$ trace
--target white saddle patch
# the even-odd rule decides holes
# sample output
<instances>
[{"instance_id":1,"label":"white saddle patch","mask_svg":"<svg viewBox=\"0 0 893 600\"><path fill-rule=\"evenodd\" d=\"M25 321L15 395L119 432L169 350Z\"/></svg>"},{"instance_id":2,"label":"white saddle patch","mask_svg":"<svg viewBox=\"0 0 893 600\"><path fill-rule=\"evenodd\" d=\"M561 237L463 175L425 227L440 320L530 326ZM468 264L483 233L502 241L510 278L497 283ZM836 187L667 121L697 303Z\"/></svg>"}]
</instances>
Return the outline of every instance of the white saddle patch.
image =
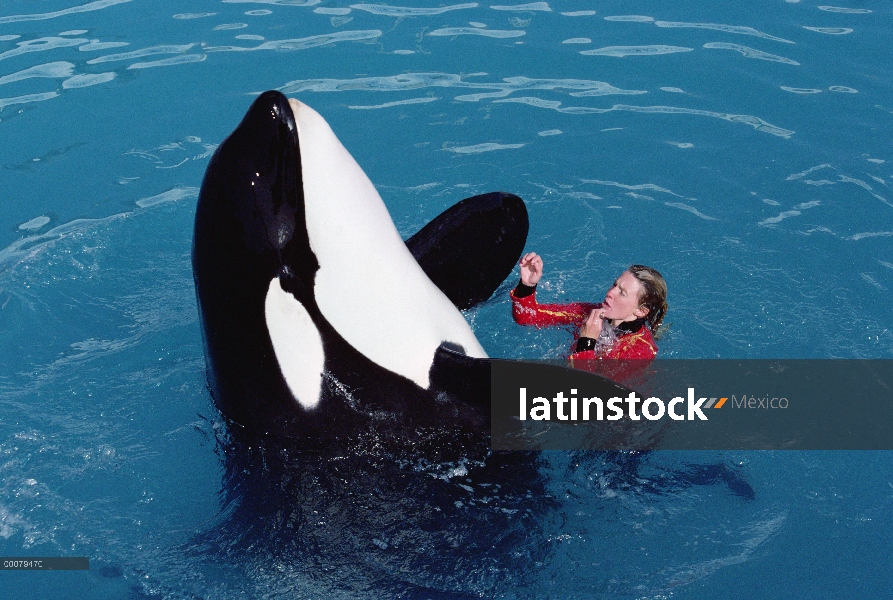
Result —
<instances>
[{"instance_id":1,"label":"white saddle patch","mask_svg":"<svg viewBox=\"0 0 893 600\"><path fill-rule=\"evenodd\" d=\"M284 379L290 391L304 409L311 409L319 403L324 365L324 351L321 337L309 314L301 303L291 294L283 290L277 276L270 283L265 301L265 319L275 355Z\"/></svg>"},{"instance_id":2,"label":"white saddle patch","mask_svg":"<svg viewBox=\"0 0 893 600\"><path fill-rule=\"evenodd\" d=\"M486 354L462 315L451 302L429 279L406 247L374 185L340 142L324 119L312 109L294 99L289 99L298 127L303 179L306 223L310 244L320 266L315 279L315 299L323 315L349 344L378 365L407 378L424 388L429 387L429 373L436 349L444 341L460 345L470 357L485 358Z\"/></svg>"}]
</instances>

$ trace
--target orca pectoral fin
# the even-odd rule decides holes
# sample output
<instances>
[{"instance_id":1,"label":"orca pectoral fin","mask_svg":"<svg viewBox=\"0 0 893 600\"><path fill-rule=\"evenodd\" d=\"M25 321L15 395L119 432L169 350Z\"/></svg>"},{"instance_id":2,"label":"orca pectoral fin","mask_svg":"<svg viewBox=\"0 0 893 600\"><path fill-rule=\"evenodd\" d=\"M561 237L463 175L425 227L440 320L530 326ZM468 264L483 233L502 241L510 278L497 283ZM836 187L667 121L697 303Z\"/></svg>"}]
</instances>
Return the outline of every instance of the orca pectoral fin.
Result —
<instances>
[{"instance_id":1,"label":"orca pectoral fin","mask_svg":"<svg viewBox=\"0 0 893 600\"><path fill-rule=\"evenodd\" d=\"M526 242L529 226L527 211L522 199L514 195L500 192L493 192L465 199L445 211L406 241L407 247L430 279L459 309L469 308L489 298L512 271L520 257Z\"/></svg>"},{"instance_id":2,"label":"orca pectoral fin","mask_svg":"<svg viewBox=\"0 0 893 600\"><path fill-rule=\"evenodd\" d=\"M444 392L470 405L486 409L489 414L491 389L491 365L490 360L470 357L464 354L461 349L452 344L442 343L436 351L429 374L430 390Z\"/></svg>"}]
</instances>

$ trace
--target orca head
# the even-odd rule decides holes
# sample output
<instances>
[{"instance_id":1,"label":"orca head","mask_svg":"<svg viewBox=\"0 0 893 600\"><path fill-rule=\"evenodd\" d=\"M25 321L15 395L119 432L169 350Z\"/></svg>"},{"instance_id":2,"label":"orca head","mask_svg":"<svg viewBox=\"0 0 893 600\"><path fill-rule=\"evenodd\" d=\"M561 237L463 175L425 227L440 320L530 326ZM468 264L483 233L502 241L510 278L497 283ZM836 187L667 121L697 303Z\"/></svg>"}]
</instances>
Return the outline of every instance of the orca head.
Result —
<instances>
[{"instance_id":1,"label":"orca head","mask_svg":"<svg viewBox=\"0 0 893 600\"><path fill-rule=\"evenodd\" d=\"M318 400L322 363L321 341L306 307L315 307L312 288L319 265L309 243L305 224L301 163L296 122L287 98L274 90L258 96L235 131L219 147L208 165L197 206L193 247L193 268L211 391L225 415L243 424L255 421L254 413L277 411L276 399L294 393L280 374L284 370L276 356L272 334L277 332L281 338L296 334L296 343L310 337L311 380L315 379L315 391L303 391L301 400L310 406ZM268 318L293 314L296 309L299 332L292 326L270 328ZM307 351L289 355L292 360L307 360ZM300 301L291 307L289 296Z\"/></svg>"},{"instance_id":2,"label":"orca head","mask_svg":"<svg viewBox=\"0 0 893 600\"><path fill-rule=\"evenodd\" d=\"M203 247L213 249L211 260L220 265L224 279L238 280L253 275L269 280L278 274L299 268L296 279L311 283L318 264L309 245L304 219L303 185L297 127L289 102L281 93L270 91L258 96L239 125L217 150L207 170L197 211L194 248ZM194 260L202 261L203 256L194 254Z\"/></svg>"}]
</instances>

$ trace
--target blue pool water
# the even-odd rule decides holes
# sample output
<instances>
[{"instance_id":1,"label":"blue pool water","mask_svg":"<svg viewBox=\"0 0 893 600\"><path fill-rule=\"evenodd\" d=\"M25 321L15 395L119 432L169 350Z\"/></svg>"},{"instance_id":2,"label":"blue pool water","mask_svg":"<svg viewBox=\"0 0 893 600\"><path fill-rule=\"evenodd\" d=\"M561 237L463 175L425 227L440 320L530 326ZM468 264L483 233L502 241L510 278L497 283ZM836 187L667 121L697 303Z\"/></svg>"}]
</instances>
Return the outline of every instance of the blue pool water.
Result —
<instances>
[{"instance_id":1,"label":"blue pool water","mask_svg":"<svg viewBox=\"0 0 893 600\"><path fill-rule=\"evenodd\" d=\"M887 452L790 452L658 453L647 457L636 481L621 478L612 460L547 452L541 460L543 515L515 554L530 553L522 573L488 572L486 566L451 562L410 539L394 544L394 525L366 545L347 538L315 550L278 542L230 549L232 505L225 493L221 420L207 393L190 264L192 222L198 189L211 152L238 123L256 93L276 87L321 112L377 187L405 238L462 197L497 189L523 196L532 218L528 247L546 257L542 298L599 300L612 279L633 261L658 267L669 283L669 332L660 342L661 356L681 358L893 358L893 144L893 10L885 0L752 0L744 2L638 2L430 3L424 8L309 0L3 0L0 17L0 556L90 556L91 572L0 572L3 598L249 598L388 597L406 580L461 597L692 598L887 597L893 587L888 561L893 533L893 461ZM569 342L568 332L517 328L504 292L466 315L489 355L517 358L561 357ZM701 463L733 466L756 492L753 500L742 499L723 484L650 488L647 481ZM486 517L486 491L467 485L469 522Z\"/></svg>"}]
</instances>

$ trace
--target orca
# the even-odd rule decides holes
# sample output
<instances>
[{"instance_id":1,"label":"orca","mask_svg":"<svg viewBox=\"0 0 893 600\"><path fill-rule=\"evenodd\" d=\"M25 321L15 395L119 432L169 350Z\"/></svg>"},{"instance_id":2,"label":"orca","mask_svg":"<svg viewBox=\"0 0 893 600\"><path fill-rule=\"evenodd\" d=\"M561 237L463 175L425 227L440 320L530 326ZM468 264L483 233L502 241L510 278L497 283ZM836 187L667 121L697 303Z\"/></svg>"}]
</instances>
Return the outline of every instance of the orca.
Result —
<instances>
[{"instance_id":1,"label":"orca","mask_svg":"<svg viewBox=\"0 0 893 600\"><path fill-rule=\"evenodd\" d=\"M522 199L499 191L465 199L443 212L404 242L374 187L319 113L272 90L257 97L236 129L220 145L208 164L196 208L192 261L209 390L227 426L214 429L224 468L221 513L190 545L226 564L249 565L259 556L301 572L317 572L336 590L385 589L388 596L414 598L477 597L501 586L518 587L530 576L529 561L543 561L549 548L540 534L545 514L554 509L534 453L493 453L490 448L490 361L460 311L487 300L515 267L526 241L529 219Z\"/></svg>"},{"instance_id":2,"label":"orca","mask_svg":"<svg viewBox=\"0 0 893 600\"><path fill-rule=\"evenodd\" d=\"M192 259L210 392L226 419L257 435L320 440L353 434L375 424L402 427L451 422L481 430L489 420L489 360L460 310L488 299L513 269L525 245L529 221L524 203L518 196L497 192L467 199L444 212L404 243L373 184L317 111L276 91L267 91L255 100L239 125L216 150L207 167L196 209Z\"/></svg>"}]
</instances>

